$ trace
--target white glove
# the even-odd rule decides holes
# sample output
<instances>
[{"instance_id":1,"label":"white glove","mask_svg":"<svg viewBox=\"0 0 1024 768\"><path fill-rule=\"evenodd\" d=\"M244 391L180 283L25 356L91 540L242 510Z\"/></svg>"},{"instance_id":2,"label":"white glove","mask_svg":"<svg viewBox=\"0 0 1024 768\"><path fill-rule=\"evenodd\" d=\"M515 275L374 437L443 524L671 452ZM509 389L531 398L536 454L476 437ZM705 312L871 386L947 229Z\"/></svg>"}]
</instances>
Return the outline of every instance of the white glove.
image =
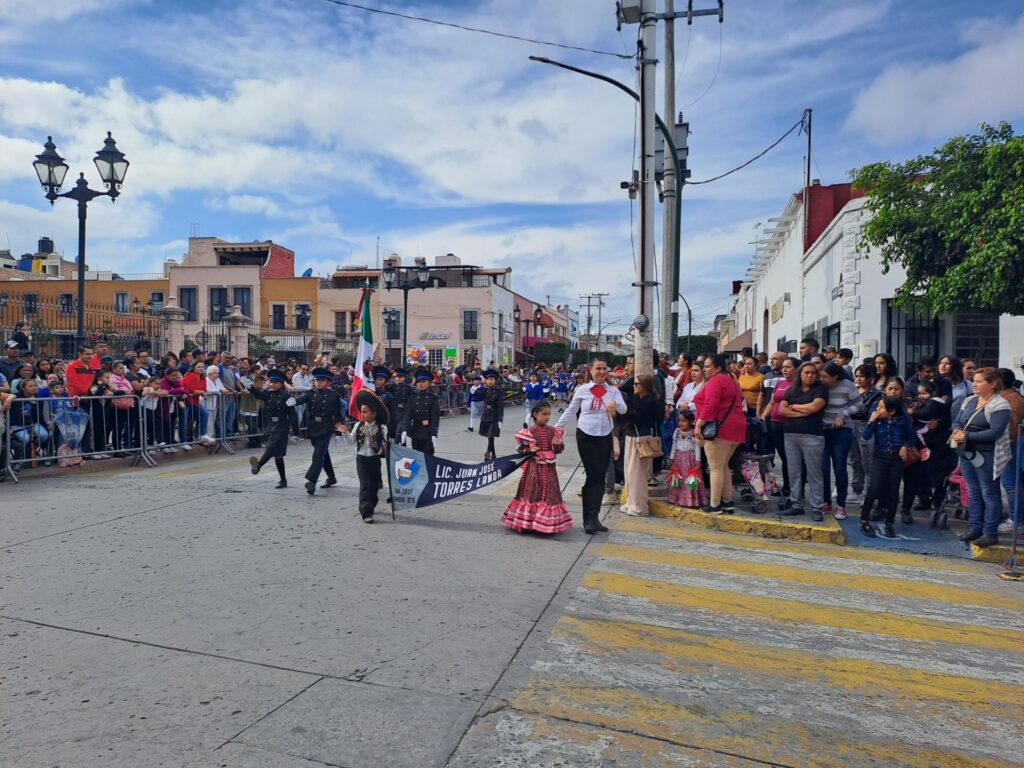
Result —
<instances>
[{"instance_id":1,"label":"white glove","mask_svg":"<svg viewBox=\"0 0 1024 768\"><path fill-rule=\"evenodd\" d=\"M286 400L286 405L289 406L295 406L297 401L294 397L291 397Z\"/></svg>"},{"instance_id":2,"label":"white glove","mask_svg":"<svg viewBox=\"0 0 1024 768\"><path fill-rule=\"evenodd\" d=\"M407 445L408 439L408 437L407 432L402 432L401 437L401 443L403 446Z\"/></svg>"},{"instance_id":3,"label":"white glove","mask_svg":"<svg viewBox=\"0 0 1024 768\"><path fill-rule=\"evenodd\" d=\"M498 425L498 426L500 430L503 426L503 422L500 422L499 420Z\"/></svg>"},{"instance_id":4,"label":"white glove","mask_svg":"<svg viewBox=\"0 0 1024 768\"><path fill-rule=\"evenodd\" d=\"M432 445L436 450L437 442L437 436L432 436L431 441L432 439Z\"/></svg>"}]
</instances>

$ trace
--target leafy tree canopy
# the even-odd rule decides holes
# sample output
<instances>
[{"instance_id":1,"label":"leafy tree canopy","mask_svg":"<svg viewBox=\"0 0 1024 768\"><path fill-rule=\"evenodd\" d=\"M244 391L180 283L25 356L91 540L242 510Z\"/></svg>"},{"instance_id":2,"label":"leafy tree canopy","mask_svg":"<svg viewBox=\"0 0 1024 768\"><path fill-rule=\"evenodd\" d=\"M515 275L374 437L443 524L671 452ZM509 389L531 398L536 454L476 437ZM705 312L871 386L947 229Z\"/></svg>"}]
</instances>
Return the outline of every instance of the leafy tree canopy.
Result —
<instances>
[{"instance_id":1,"label":"leafy tree canopy","mask_svg":"<svg viewBox=\"0 0 1024 768\"><path fill-rule=\"evenodd\" d=\"M997 128L984 123L978 135L955 137L929 155L923 155L903 163L875 163L851 172L854 188L865 190L871 217L863 229L861 247L881 249L883 273L894 263L903 266L908 278L895 294L896 302L905 307L917 303L935 314L969 310L1024 314L1024 137L1014 135L1011 125L1002 121Z\"/></svg>"},{"instance_id":2,"label":"leafy tree canopy","mask_svg":"<svg viewBox=\"0 0 1024 768\"><path fill-rule=\"evenodd\" d=\"M563 363L568 359L569 353L569 348L567 344L559 342L537 342L535 346L534 353L537 361L550 364L555 363Z\"/></svg>"},{"instance_id":3,"label":"leafy tree canopy","mask_svg":"<svg viewBox=\"0 0 1024 768\"><path fill-rule=\"evenodd\" d=\"M678 348L680 352L687 352L693 357L703 354L706 355L718 353L718 339L710 335L694 335L692 336L682 335L678 337Z\"/></svg>"}]
</instances>

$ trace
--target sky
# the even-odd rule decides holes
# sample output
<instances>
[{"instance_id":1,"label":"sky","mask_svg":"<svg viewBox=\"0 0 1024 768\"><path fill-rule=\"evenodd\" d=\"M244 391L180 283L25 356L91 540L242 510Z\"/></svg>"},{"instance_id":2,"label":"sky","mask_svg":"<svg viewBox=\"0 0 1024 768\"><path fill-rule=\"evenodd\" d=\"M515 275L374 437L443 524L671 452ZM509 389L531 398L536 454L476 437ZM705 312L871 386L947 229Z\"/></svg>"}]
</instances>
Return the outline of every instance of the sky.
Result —
<instances>
[{"instance_id":1,"label":"sky","mask_svg":"<svg viewBox=\"0 0 1024 768\"><path fill-rule=\"evenodd\" d=\"M635 85L634 62L608 55L549 47L381 15L320 0L0 0L0 248L29 253L45 234L71 259L77 253L77 218L70 200L48 205L30 164L50 134L71 167L64 190L80 171L98 188L93 158L109 129L131 164L120 198L90 203L87 256L90 267L131 274L158 272L165 258L181 259L191 232L232 241L272 240L296 252L297 271L331 274L339 264L375 264L377 249L410 259L454 252L467 265L513 267L513 289L532 299L578 307L581 293L606 292L606 332L623 331L635 313L636 204L619 187L635 169L636 103L610 85L528 60L532 54L549 57ZM693 182L720 174L760 153L799 120L805 107L813 108L813 176L826 184L848 181L851 170L868 162L910 159L986 122L1024 123L1024 7L1019 0L726 0L724 24L711 17L676 23L676 103L691 127L689 163ZM683 191L681 288L693 311L695 332L705 331L728 306L731 281L743 277L759 223L778 215L802 184L806 137L794 133L762 159L725 179ZM634 54L637 26L616 27L612 0L439 0L431 2L361 1L365 5L616 54Z\"/></svg>"}]
</instances>

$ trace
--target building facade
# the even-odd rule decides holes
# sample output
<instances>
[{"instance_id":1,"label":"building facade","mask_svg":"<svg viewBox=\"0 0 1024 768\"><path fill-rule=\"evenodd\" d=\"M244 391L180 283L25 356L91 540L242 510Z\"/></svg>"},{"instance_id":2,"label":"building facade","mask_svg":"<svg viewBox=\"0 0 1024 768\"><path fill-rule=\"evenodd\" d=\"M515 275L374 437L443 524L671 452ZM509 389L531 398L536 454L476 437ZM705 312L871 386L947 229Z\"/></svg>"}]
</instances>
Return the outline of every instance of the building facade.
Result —
<instances>
[{"instance_id":1,"label":"building facade","mask_svg":"<svg viewBox=\"0 0 1024 768\"><path fill-rule=\"evenodd\" d=\"M985 312L967 312L935 316L919 311L904 311L891 300L907 275L897 264L883 274L879 251L860 248L861 232L869 214L864 200L846 184L823 186L816 183L809 188L805 206L804 193L792 196L780 216L771 220L744 279L734 282L734 303L730 314L718 323L722 350L735 351L747 346L759 351L796 351L800 338L813 337L822 345L852 348L858 361L883 351L893 355L903 371L910 371L920 356L949 353L984 364L1016 368L1024 359L1024 318Z\"/></svg>"}]
</instances>

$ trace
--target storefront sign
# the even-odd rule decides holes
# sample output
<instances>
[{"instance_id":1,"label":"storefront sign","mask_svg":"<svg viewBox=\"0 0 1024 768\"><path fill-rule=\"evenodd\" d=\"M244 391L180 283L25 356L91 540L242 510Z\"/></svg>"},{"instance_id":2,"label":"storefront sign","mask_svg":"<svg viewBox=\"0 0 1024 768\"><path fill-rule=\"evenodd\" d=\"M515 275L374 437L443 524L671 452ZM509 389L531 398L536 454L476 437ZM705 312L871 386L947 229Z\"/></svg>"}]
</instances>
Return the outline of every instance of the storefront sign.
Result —
<instances>
[{"instance_id":1,"label":"storefront sign","mask_svg":"<svg viewBox=\"0 0 1024 768\"><path fill-rule=\"evenodd\" d=\"M771 322L776 323L781 320L784 314L785 300L784 298L780 298L771 305Z\"/></svg>"},{"instance_id":2,"label":"storefront sign","mask_svg":"<svg viewBox=\"0 0 1024 768\"><path fill-rule=\"evenodd\" d=\"M432 340L448 340L451 336L451 332L422 332L419 338L421 341Z\"/></svg>"}]
</instances>

